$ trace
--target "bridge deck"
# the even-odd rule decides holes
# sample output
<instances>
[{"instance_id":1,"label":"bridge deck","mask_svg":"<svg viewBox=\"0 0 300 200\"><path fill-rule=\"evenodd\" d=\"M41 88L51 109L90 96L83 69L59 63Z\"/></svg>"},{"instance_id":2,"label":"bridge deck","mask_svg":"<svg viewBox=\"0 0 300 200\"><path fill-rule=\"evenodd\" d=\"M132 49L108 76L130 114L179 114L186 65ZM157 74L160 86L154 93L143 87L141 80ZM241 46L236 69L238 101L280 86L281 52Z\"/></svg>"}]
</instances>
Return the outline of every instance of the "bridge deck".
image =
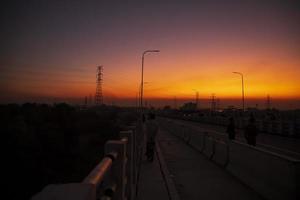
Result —
<instances>
[{"instance_id":1,"label":"bridge deck","mask_svg":"<svg viewBox=\"0 0 300 200\"><path fill-rule=\"evenodd\" d=\"M206 199L214 200L215 199L229 200L234 199L247 199L251 200L262 199L255 191L243 184L223 169L210 161L198 152L173 135L165 131L160 131L158 137L158 142L165 160L168 168L175 183L178 192L181 199L191 200Z\"/></svg>"}]
</instances>

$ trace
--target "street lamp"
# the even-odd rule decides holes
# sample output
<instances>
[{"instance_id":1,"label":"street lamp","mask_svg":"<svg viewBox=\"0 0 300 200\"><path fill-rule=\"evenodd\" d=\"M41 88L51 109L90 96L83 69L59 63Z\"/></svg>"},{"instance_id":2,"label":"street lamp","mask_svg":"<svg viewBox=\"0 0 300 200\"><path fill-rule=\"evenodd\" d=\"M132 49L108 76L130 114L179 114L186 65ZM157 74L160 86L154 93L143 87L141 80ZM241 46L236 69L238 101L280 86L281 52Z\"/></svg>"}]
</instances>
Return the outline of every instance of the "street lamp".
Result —
<instances>
[{"instance_id":1,"label":"street lamp","mask_svg":"<svg viewBox=\"0 0 300 200\"><path fill-rule=\"evenodd\" d=\"M196 103L195 101L196 105L196 111L198 108L199 95L199 91L195 89L192 90L196 92Z\"/></svg>"},{"instance_id":2,"label":"street lamp","mask_svg":"<svg viewBox=\"0 0 300 200\"><path fill-rule=\"evenodd\" d=\"M244 87L243 74L239 72L232 72L239 75L240 75L242 80L242 99L243 107L243 111L245 111L245 107L243 106L245 106L244 101Z\"/></svg>"},{"instance_id":3,"label":"street lamp","mask_svg":"<svg viewBox=\"0 0 300 200\"><path fill-rule=\"evenodd\" d=\"M144 106L145 107L147 108L149 102L148 102L144 91L143 98ZM147 88L147 84L149 87L149 83L151 82L147 82L145 80L143 84L144 84L144 90Z\"/></svg>"},{"instance_id":4,"label":"street lamp","mask_svg":"<svg viewBox=\"0 0 300 200\"><path fill-rule=\"evenodd\" d=\"M144 82L143 78L144 66L144 56L148 53L157 53L161 51L159 50L147 50L143 52L142 57L142 65L141 80L141 87L140 98L140 102L141 110L142 112L143 104L143 88Z\"/></svg>"}]
</instances>

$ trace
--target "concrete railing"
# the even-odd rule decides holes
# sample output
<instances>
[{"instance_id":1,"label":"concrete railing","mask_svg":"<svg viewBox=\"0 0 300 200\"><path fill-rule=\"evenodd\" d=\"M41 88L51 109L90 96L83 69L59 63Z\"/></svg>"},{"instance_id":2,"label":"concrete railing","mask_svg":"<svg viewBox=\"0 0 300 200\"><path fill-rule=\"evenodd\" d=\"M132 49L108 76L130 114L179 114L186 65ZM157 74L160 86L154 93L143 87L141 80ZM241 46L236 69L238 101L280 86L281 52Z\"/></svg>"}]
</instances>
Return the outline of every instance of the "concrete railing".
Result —
<instances>
[{"instance_id":1,"label":"concrete railing","mask_svg":"<svg viewBox=\"0 0 300 200\"><path fill-rule=\"evenodd\" d=\"M216 137L216 135L205 132L196 131L196 130L188 126L184 126L171 120L161 119L161 125L171 133L176 129L176 133L175 135L182 139L195 149L199 151L209 159L221 166L226 170L259 193L267 199L273 200L288 199L293 200L300 199L300 160L295 159L259 148L235 141L230 141L222 137ZM186 138L190 140L187 142Z\"/></svg>"},{"instance_id":2,"label":"concrete railing","mask_svg":"<svg viewBox=\"0 0 300 200\"><path fill-rule=\"evenodd\" d=\"M32 197L32 200L97 200L99 199L132 200L136 199L137 181L139 168L142 156L143 141L144 137L141 123L136 126L125 127L128 130L120 132L120 140L110 140L105 143L105 156L100 162L81 183L75 183L51 185L46 186L41 192Z\"/></svg>"},{"instance_id":3,"label":"concrete railing","mask_svg":"<svg viewBox=\"0 0 300 200\"><path fill-rule=\"evenodd\" d=\"M300 161L259 148L240 143L240 142L233 141L229 143L229 162L226 168L229 172L238 178L251 187L256 191L264 196L269 199L276 200L285 199L289 199L294 200L299 199L299 184L300 178L299 174L300 166Z\"/></svg>"},{"instance_id":4,"label":"concrete railing","mask_svg":"<svg viewBox=\"0 0 300 200\"><path fill-rule=\"evenodd\" d=\"M273 120L264 120L260 119L262 120L256 120L256 127L257 125L259 131L265 133L278 135L292 137L300 137L300 121L295 121ZM177 116L176 119L180 119L205 123L222 126L227 126L228 124L228 119L224 117L216 116L201 116L203 117L195 116ZM244 128L247 123L248 123L246 119L235 119L235 123L236 127L241 129Z\"/></svg>"}]
</instances>

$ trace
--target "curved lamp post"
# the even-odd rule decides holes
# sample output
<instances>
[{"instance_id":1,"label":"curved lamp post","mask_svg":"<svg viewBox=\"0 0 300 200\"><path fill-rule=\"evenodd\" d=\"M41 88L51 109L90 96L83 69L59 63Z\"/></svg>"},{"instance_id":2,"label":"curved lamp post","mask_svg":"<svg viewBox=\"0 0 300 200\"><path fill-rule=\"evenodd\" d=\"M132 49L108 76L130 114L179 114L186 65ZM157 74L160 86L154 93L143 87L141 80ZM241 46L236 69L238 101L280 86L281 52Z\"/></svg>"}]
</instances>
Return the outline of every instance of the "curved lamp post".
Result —
<instances>
[{"instance_id":1,"label":"curved lamp post","mask_svg":"<svg viewBox=\"0 0 300 200\"><path fill-rule=\"evenodd\" d=\"M199 95L199 91L195 89L192 90L195 91L196 97L196 102L195 100L196 106L196 111L198 108Z\"/></svg>"},{"instance_id":2,"label":"curved lamp post","mask_svg":"<svg viewBox=\"0 0 300 200\"><path fill-rule=\"evenodd\" d=\"M240 75L242 80L242 99L243 107L243 111L245 111L244 95L244 87L243 74L239 72L232 72L239 75Z\"/></svg>"},{"instance_id":3,"label":"curved lamp post","mask_svg":"<svg viewBox=\"0 0 300 200\"><path fill-rule=\"evenodd\" d=\"M141 80L141 84L140 99L140 106L142 112L143 104L143 88L144 82L143 78L144 68L144 56L148 53L157 53L161 51L159 50L147 50L143 52L142 57L142 65Z\"/></svg>"}]
</instances>

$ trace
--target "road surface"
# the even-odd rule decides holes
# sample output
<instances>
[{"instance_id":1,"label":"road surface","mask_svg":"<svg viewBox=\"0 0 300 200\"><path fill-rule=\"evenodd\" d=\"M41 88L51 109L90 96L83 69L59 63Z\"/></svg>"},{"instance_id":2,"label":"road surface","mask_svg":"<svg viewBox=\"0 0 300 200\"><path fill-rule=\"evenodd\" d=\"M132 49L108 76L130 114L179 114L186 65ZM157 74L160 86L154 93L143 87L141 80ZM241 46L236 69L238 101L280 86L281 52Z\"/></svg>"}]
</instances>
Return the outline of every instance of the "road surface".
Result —
<instances>
[{"instance_id":1,"label":"road surface","mask_svg":"<svg viewBox=\"0 0 300 200\"><path fill-rule=\"evenodd\" d=\"M177 137L171 134L166 131L160 130L157 139L171 176L174 182L179 195L180 199L189 200L209 199L210 200L229 200L233 199L254 200L264 199L261 196L249 187L245 185L222 168L209 160L197 151L189 146Z\"/></svg>"}]
</instances>

